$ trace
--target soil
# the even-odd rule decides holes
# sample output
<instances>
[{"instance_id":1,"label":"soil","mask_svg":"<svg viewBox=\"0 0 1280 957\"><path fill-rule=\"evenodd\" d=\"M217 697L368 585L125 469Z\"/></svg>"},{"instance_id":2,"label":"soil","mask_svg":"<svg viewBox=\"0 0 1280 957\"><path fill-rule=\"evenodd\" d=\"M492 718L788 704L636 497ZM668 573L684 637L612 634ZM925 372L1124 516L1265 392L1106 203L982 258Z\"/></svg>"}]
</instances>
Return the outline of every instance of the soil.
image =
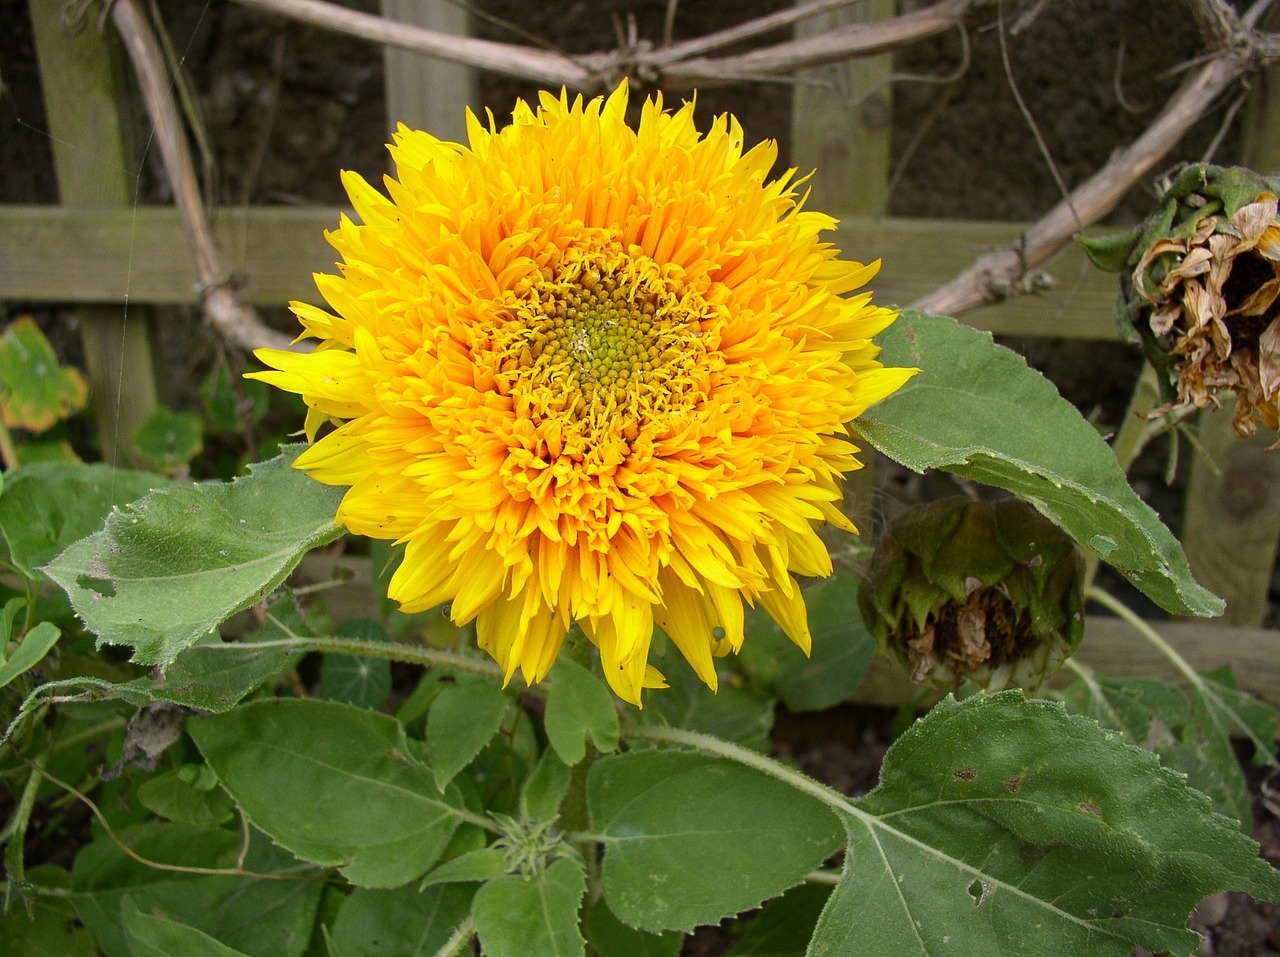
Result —
<instances>
[{"instance_id":1,"label":"soil","mask_svg":"<svg viewBox=\"0 0 1280 957\"><path fill-rule=\"evenodd\" d=\"M899 216L1024 220L1035 217L1145 128L1177 85L1198 41L1185 5L1133 0L1070 0L1059 3L1006 4L1005 29L981 28L962 38L950 33L915 45L898 55L894 70L905 78L894 86L894 184L888 212ZM191 81L209 143L208 195L218 203L344 204L338 171L349 168L376 182L386 168L386 121L381 58L373 45L259 13L234 3L158 0L157 7ZM57 192L25 2L0 0L0 203L55 203ZM530 34L569 54L607 48L632 16L640 37L659 38L668 0L567 0L554 4L477 0L476 35L515 42ZM776 752L845 793L859 794L873 787L890 734L891 713L852 706L817 718L782 715ZM1083 412L1107 426L1119 423L1139 364L1133 352L1120 344L1022 340L1007 343L1026 354ZM1280 954L1280 910L1237 894L1206 903L1196 918L1207 937L1204 953L1216 957ZM731 111L743 119L751 139L775 138L785 165L791 145L791 87L774 82L709 88L698 94L700 117ZM679 5L674 37L697 36L789 4L791 0L700 0ZM1262 774L1248 764L1254 790L1255 835L1267 860L1280 866L1280 819L1261 799ZM1134 477L1168 522L1177 525L1178 493L1159 478L1164 463L1157 449ZM509 114L514 96L532 97L535 86L488 75L481 78L480 101L500 118ZM1173 154L1180 160L1198 160L1219 137L1221 114L1201 122ZM199 322L162 323L175 370L207 351L208 343L173 338L170 330L199 328ZM153 151L143 160L140 192L144 202L165 202L167 191ZM731 937L714 927L693 936L684 954L723 954ZM1113 222L1133 222L1148 212L1152 193L1140 186L1118 207ZM1234 127L1217 143L1217 157L1228 162L1239 146ZM377 0L345 0L348 6L376 12ZM44 324L58 326L61 313L43 309ZM925 5L925 0L902 0L903 11ZM944 84L930 80L958 72L960 78ZM0 304L0 320L17 304ZM275 318L285 328L291 321L280 311Z\"/></svg>"}]
</instances>

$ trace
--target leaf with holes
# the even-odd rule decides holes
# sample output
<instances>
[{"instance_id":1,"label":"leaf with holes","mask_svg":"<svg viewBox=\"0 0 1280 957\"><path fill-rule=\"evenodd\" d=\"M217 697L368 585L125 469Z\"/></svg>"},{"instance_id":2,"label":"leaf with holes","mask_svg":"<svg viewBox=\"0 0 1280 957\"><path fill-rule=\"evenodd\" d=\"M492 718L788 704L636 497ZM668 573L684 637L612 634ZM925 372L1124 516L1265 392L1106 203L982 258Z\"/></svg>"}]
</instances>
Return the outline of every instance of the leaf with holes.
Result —
<instances>
[{"instance_id":1,"label":"leaf with holes","mask_svg":"<svg viewBox=\"0 0 1280 957\"><path fill-rule=\"evenodd\" d=\"M170 486L111 514L103 530L70 546L46 567L47 574L66 590L76 611L103 644L134 646L134 662L165 665L227 618L272 593L307 551L339 536L333 520L344 489L322 485L290 466L303 447L294 445L274 459L251 467L250 475L232 481Z\"/></svg>"},{"instance_id":2,"label":"leaf with holes","mask_svg":"<svg viewBox=\"0 0 1280 957\"><path fill-rule=\"evenodd\" d=\"M1280 875L1257 856L1257 846L1152 755L1047 701L1026 701L1019 691L956 701L949 696L894 744L885 759L879 788L841 810L849 841L844 875L818 922L808 954L829 957L913 957L944 952L955 957L986 957L991 954L1128 956L1135 947L1190 955L1199 938L1184 925L1198 901L1221 890L1240 890L1268 900L1280 896Z\"/></svg>"}]
</instances>

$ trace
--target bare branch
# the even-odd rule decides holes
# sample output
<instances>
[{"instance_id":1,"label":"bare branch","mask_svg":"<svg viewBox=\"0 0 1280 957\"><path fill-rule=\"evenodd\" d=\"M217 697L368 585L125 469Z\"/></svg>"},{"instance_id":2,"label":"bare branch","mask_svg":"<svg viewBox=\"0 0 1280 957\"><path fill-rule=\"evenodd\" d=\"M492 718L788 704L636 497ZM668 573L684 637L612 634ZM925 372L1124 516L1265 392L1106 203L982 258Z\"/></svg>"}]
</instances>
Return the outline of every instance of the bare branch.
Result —
<instances>
[{"instance_id":1,"label":"bare branch","mask_svg":"<svg viewBox=\"0 0 1280 957\"><path fill-rule=\"evenodd\" d=\"M160 152L194 257L204 310L213 327L228 340L246 349L264 347L291 348L288 336L265 327L252 307L239 300L212 234L161 49L145 15L137 6L137 0L115 0L110 9L111 17L132 62L147 111L151 118Z\"/></svg>"},{"instance_id":2,"label":"bare branch","mask_svg":"<svg viewBox=\"0 0 1280 957\"><path fill-rule=\"evenodd\" d=\"M660 67L667 63L702 54L753 38L862 1L858 0L811 0L741 24L699 37L667 45L652 55L647 61Z\"/></svg>"},{"instance_id":3,"label":"bare branch","mask_svg":"<svg viewBox=\"0 0 1280 957\"><path fill-rule=\"evenodd\" d=\"M235 0L240 4L372 41L503 74L557 86L562 85L578 88L599 86L616 57L602 54L574 58L530 47L448 34L345 8L324 0Z\"/></svg>"},{"instance_id":4,"label":"bare branch","mask_svg":"<svg viewBox=\"0 0 1280 957\"><path fill-rule=\"evenodd\" d=\"M943 0L929 7L899 16L863 23L729 57L688 59L666 64L659 72L667 85L698 85L767 76L775 76L859 56L865 56L893 49L963 25L976 8L990 6L985 0Z\"/></svg>"},{"instance_id":5,"label":"bare branch","mask_svg":"<svg viewBox=\"0 0 1280 957\"><path fill-rule=\"evenodd\" d=\"M944 315L956 315L965 310L1016 294L1022 278L1062 249L1078 229L1098 221L1116 205L1130 187L1144 178L1226 91L1243 76L1266 63L1280 58L1280 36L1259 34L1214 56L1184 83L1149 128L1128 147L1116 153L1107 164L1028 229L1018 244L987 254L944 286L913 304L913 308Z\"/></svg>"}]
</instances>

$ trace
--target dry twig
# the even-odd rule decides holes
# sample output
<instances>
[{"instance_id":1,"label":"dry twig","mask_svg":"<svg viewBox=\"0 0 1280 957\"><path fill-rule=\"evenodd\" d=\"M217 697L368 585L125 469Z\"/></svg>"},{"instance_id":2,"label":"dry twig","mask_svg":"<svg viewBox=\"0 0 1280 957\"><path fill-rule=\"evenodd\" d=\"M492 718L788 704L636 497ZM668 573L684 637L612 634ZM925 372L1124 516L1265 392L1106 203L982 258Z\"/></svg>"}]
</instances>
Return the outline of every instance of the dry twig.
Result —
<instances>
[{"instance_id":1,"label":"dry twig","mask_svg":"<svg viewBox=\"0 0 1280 957\"><path fill-rule=\"evenodd\" d=\"M213 328L230 342L247 349L264 347L291 348L288 337L265 326L253 308L240 300L212 233L162 53L150 24L135 0L116 0L110 6L110 15L132 62L147 111L152 121L161 156L194 258L203 308Z\"/></svg>"},{"instance_id":2,"label":"dry twig","mask_svg":"<svg viewBox=\"0 0 1280 957\"><path fill-rule=\"evenodd\" d=\"M1024 277L1062 249L1076 232L1104 217L1134 184L1142 180L1229 88L1243 77L1280 58L1280 35L1253 31L1250 18L1240 19L1220 0L1195 0L1199 23L1222 28L1210 41L1212 49L1208 59L1181 86L1149 128L1126 148L1117 152L1101 169L1031 226L1017 243L980 257L973 265L934 292L912 304L913 308L948 316L1019 293Z\"/></svg>"}]
</instances>

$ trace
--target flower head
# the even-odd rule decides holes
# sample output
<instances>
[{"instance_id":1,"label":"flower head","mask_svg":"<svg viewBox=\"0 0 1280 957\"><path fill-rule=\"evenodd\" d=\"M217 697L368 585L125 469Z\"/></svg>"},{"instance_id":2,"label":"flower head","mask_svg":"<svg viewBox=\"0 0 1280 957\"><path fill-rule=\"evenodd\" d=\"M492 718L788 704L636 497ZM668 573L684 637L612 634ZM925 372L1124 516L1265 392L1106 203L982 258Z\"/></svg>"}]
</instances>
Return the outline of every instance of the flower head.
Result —
<instances>
[{"instance_id":1,"label":"flower head","mask_svg":"<svg viewBox=\"0 0 1280 957\"><path fill-rule=\"evenodd\" d=\"M762 604L802 649L811 642L796 575L827 575L832 565L815 529L824 521L854 530L839 508L842 474L858 467L848 422L899 387L915 370L882 368L870 339L897 316L861 296L841 298L873 276L879 266L845 262L819 237L835 220L801 208L792 172L767 182L777 149L769 142L746 151L738 122L722 116L703 134L694 127L692 103L667 113L659 97L646 101L636 130L626 125L627 84L609 96L588 101L542 93L537 111L520 101L504 128L469 117L468 147L400 127L391 150L398 171L382 195L353 173L343 178L361 224L344 219L329 239L343 256L342 275L315 277L332 312L294 302L305 335L322 340L310 355L262 349L257 355L274 369L257 377L305 397L312 446L296 463L321 482L349 486L337 517L352 532L405 543L405 555L388 591L409 612L448 602L455 622L476 621L478 642L511 676L518 667L531 684L545 676L574 620L599 649L608 682L623 699L639 704L641 688L662 682L646 661L654 624L661 625L705 683L716 687L714 660L743 641L743 600ZM316 441L325 420L341 424Z\"/></svg>"},{"instance_id":2,"label":"flower head","mask_svg":"<svg viewBox=\"0 0 1280 957\"><path fill-rule=\"evenodd\" d=\"M1265 191L1227 217L1199 216L1191 236L1160 238L1147 247L1133 273L1133 286L1151 306L1150 328L1167 346L1175 370L1178 405L1204 407L1221 391L1232 390L1238 396L1233 426L1242 436L1255 433L1257 419L1273 430L1280 429L1280 282L1280 221L1277 217L1277 195Z\"/></svg>"},{"instance_id":3,"label":"flower head","mask_svg":"<svg viewBox=\"0 0 1280 957\"><path fill-rule=\"evenodd\" d=\"M967 678L994 692L1012 684L1033 689L1074 651L1082 637L1084 562L1080 551L1064 532L1018 497L986 502L956 497L913 508L896 518L881 537L859 597L864 620L884 652L898 658L915 682L950 688Z\"/></svg>"}]
</instances>

